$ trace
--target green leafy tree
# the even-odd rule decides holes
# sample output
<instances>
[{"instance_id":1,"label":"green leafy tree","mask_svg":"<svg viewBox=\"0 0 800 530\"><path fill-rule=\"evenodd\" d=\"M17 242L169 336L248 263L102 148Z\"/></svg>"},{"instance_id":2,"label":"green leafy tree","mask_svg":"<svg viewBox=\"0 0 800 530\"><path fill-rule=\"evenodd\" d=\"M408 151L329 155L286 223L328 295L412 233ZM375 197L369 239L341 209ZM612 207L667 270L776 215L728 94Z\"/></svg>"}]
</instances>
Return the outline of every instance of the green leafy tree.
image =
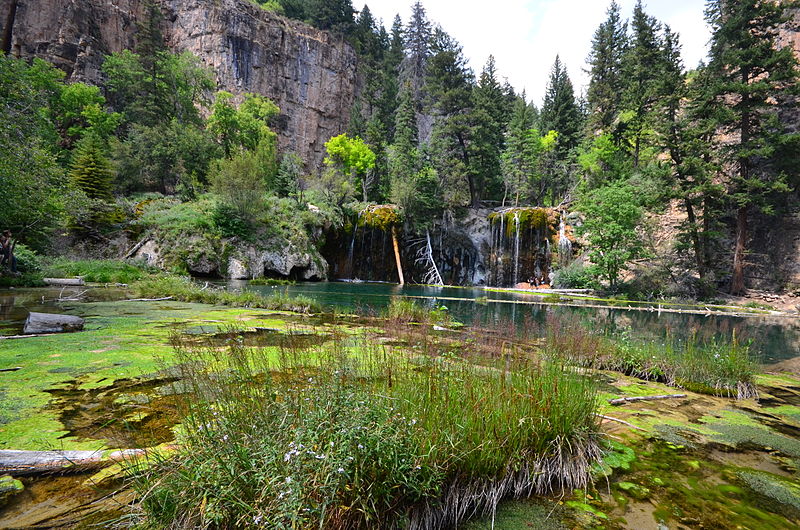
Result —
<instances>
[{"instance_id":1,"label":"green leafy tree","mask_svg":"<svg viewBox=\"0 0 800 530\"><path fill-rule=\"evenodd\" d=\"M620 273L625 270L628 261L641 255L643 247L637 229L642 217L642 210L636 199L637 190L623 182L617 182L587 192L581 197L578 208L585 216L584 224L580 228L580 233L586 237L590 245L589 257L597 269L599 277L608 281L612 289L617 287Z\"/></svg>"},{"instance_id":2,"label":"green leafy tree","mask_svg":"<svg viewBox=\"0 0 800 530\"><path fill-rule=\"evenodd\" d=\"M41 248L46 244L48 236L63 218L65 205L70 202L70 193L65 176L56 159L54 146L58 137L54 126L48 118L51 104L58 96L63 73L41 60L35 59L30 63L0 53L0 195L3 199L3 206L0 210L0 227L11 230L18 239L36 248Z\"/></svg>"},{"instance_id":3,"label":"green leafy tree","mask_svg":"<svg viewBox=\"0 0 800 530\"><path fill-rule=\"evenodd\" d=\"M151 126L175 119L182 123L200 124L201 120L197 107L205 105L205 94L214 88L213 74L201 64L198 58L189 52L175 55L165 50L154 51L152 55L141 55L127 50L108 55L101 68L106 76L106 86L112 106L123 114L125 122Z\"/></svg>"},{"instance_id":4,"label":"green leafy tree","mask_svg":"<svg viewBox=\"0 0 800 530\"><path fill-rule=\"evenodd\" d=\"M621 20L620 6L613 0L607 12L607 18L594 33L590 54L587 60L589 67L590 80L587 95L590 112L589 119L589 127L592 132L598 130L609 132L617 118L620 107L623 86L622 59L627 46L626 24Z\"/></svg>"},{"instance_id":5,"label":"green leafy tree","mask_svg":"<svg viewBox=\"0 0 800 530\"><path fill-rule=\"evenodd\" d=\"M354 188L361 187L363 201L368 201L369 190L374 181L374 176L371 171L375 165L375 154L370 148L360 137L350 138L345 133L331 138L325 144L327 155L324 161L326 165L337 170L343 175L347 176Z\"/></svg>"},{"instance_id":6,"label":"green leafy tree","mask_svg":"<svg viewBox=\"0 0 800 530\"><path fill-rule=\"evenodd\" d=\"M79 139L85 135L90 134L105 140L113 135L120 123L122 116L118 113L105 111L106 101L98 87L81 83L72 83L64 87L60 92L56 108L54 110L56 124L62 139L61 143L64 148L71 149Z\"/></svg>"},{"instance_id":7,"label":"green leafy tree","mask_svg":"<svg viewBox=\"0 0 800 530\"><path fill-rule=\"evenodd\" d=\"M728 193L736 209L736 229L732 268L731 293L740 294L746 289L744 272L748 240L749 219L753 211L773 213L776 205L789 189L784 174L775 171L775 163L779 161L780 147L794 142L797 133L788 133L780 123L778 112L783 105L794 104L787 98L797 87L797 63L790 46L778 47L779 26L788 19L790 5L776 1L744 0L737 1L711 0L707 3L706 18L713 31L708 68L711 79L709 95L720 132L725 136L715 136L715 145L725 177Z\"/></svg>"},{"instance_id":8,"label":"green leafy tree","mask_svg":"<svg viewBox=\"0 0 800 530\"><path fill-rule=\"evenodd\" d=\"M147 191L156 191L166 194L178 193L183 198L192 198L207 182L207 176L211 162L222 155L221 149L211 136L205 129L189 125L184 125L174 120L154 126L132 125L125 140L112 141L112 151L117 173L117 189L124 193Z\"/></svg>"}]
</instances>

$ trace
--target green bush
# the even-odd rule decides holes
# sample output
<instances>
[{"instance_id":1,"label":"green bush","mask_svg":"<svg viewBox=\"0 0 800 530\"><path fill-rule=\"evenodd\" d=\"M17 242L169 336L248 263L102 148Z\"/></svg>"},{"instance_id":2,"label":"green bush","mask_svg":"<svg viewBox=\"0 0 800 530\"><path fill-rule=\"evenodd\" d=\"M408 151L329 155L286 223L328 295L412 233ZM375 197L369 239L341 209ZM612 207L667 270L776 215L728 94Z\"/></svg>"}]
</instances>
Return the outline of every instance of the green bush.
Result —
<instances>
[{"instance_id":1,"label":"green bush","mask_svg":"<svg viewBox=\"0 0 800 530\"><path fill-rule=\"evenodd\" d=\"M250 224L246 219L242 218L238 211L232 207L221 203L217 203L212 210L212 219L213 223L223 237L239 237L246 240L252 238L252 229Z\"/></svg>"},{"instance_id":2,"label":"green bush","mask_svg":"<svg viewBox=\"0 0 800 530\"><path fill-rule=\"evenodd\" d=\"M596 274L577 259L566 267L556 270L553 282L553 288L568 289L598 289L600 286L596 279Z\"/></svg>"},{"instance_id":3,"label":"green bush","mask_svg":"<svg viewBox=\"0 0 800 530\"><path fill-rule=\"evenodd\" d=\"M34 251L25 245L20 243L17 243L14 249L14 256L16 260L17 271L23 275L36 273L41 271L42 267L42 258Z\"/></svg>"}]
</instances>

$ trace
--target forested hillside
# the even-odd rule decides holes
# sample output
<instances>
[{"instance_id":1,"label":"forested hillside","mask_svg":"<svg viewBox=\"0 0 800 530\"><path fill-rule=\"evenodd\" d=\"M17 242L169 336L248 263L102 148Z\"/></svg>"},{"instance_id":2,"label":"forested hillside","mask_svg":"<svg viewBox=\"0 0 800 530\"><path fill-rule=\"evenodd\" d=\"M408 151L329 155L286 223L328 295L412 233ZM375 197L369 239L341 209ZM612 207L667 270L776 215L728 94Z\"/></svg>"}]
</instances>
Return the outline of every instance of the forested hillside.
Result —
<instances>
[{"instance_id":1,"label":"forested hillside","mask_svg":"<svg viewBox=\"0 0 800 530\"><path fill-rule=\"evenodd\" d=\"M749 271L765 226L777 229L796 213L800 138L796 125L798 67L787 22L799 15L790 3L708 0L705 17L713 32L707 64L683 65L680 35L650 15L640 0L630 14L611 1L605 21L595 30L585 67L591 78L584 95L575 88L556 50L536 50L553 56L543 101L533 101L506 81L492 57L474 72L446 21L430 21L422 3L413 4L410 17L384 28L365 5L357 12L349 0L271 0L262 4L225 0L225 10L200 1L145 1L129 8L127 23L116 38L86 28L85 48L32 42L42 29L31 22L31 6L15 1L6 20L0 69L0 192L5 199L0 226L17 234L21 271L36 269L36 252L123 256L138 242L148 242L136 255L158 266L202 274L241 277L280 275L304 279L354 276L353 253L360 227L381 231L359 247L389 253L386 233L399 234L401 260L414 281L490 283L505 229L515 242L513 270L501 284L528 280L566 287L600 285L616 290L636 283L636 294L711 295L719 289L742 295L754 282ZM800 273L793 261L768 278L771 289L800 290ZM668 210L671 238L667 245L653 244L658 222ZM395 280L392 261L378 279ZM581 255L550 257L567 246ZM634 280L625 272L639 259Z\"/></svg>"}]
</instances>

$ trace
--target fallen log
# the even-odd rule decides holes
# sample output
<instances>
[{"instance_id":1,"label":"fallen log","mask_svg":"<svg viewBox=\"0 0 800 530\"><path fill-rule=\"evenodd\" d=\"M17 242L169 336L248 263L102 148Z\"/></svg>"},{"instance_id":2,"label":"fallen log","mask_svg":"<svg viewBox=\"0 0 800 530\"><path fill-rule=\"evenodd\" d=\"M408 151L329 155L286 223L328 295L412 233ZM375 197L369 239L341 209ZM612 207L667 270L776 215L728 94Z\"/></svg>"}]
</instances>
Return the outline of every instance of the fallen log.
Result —
<instances>
[{"instance_id":1,"label":"fallen log","mask_svg":"<svg viewBox=\"0 0 800 530\"><path fill-rule=\"evenodd\" d=\"M123 302L144 301L162 301L171 300L174 298L171 296L166 296L168 297L154 298L143 298L125 299L121 301Z\"/></svg>"},{"instance_id":2,"label":"fallen log","mask_svg":"<svg viewBox=\"0 0 800 530\"><path fill-rule=\"evenodd\" d=\"M74 286L83 286L84 282L83 278L43 278L43 282L49 285Z\"/></svg>"},{"instance_id":3,"label":"fallen log","mask_svg":"<svg viewBox=\"0 0 800 530\"><path fill-rule=\"evenodd\" d=\"M125 449L106 453L99 451L35 451L13 450L0 450L0 474L9 474L17 476L22 476L52 473L66 473L81 472L101 468L114 463L129 459L146 455L146 449Z\"/></svg>"},{"instance_id":4,"label":"fallen log","mask_svg":"<svg viewBox=\"0 0 800 530\"><path fill-rule=\"evenodd\" d=\"M621 405L626 403L642 401L650 401L670 399L681 398L687 397L687 394L672 394L668 395L639 396L633 397L626 397L607 400L612 405Z\"/></svg>"},{"instance_id":5,"label":"fallen log","mask_svg":"<svg viewBox=\"0 0 800 530\"><path fill-rule=\"evenodd\" d=\"M42 333L40 334L30 334L16 335L4 336L0 336L0 340L13 339L18 339L38 337L41 337L53 335L56 333Z\"/></svg>"},{"instance_id":6,"label":"fallen log","mask_svg":"<svg viewBox=\"0 0 800 530\"><path fill-rule=\"evenodd\" d=\"M0 368L0 372L12 372L17 371L21 369L21 367L12 367L10 368Z\"/></svg>"},{"instance_id":7,"label":"fallen log","mask_svg":"<svg viewBox=\"0 0 800 530\"><path fill-rule=\"evenodd\" d=\"M127 252L123 258L124 259L128 259L134 256L135 253L151 239L149 238L145 238L139 242Z\"/></svg>"}]
</instances>

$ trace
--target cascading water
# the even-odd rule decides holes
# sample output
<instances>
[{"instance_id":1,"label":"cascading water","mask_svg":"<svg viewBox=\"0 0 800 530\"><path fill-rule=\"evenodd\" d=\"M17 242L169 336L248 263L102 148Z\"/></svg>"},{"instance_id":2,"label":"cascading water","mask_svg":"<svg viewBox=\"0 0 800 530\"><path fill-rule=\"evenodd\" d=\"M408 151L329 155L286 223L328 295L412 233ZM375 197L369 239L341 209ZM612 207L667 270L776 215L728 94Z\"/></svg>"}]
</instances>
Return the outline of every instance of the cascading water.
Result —
<instances>
[{"instance_id":1,"label":"cascading water","mask_svg":"<svg viewBox=\"0 0 800 530\"><path fill-rule=\"evenodd\" d=\"M572 242L566 235L566 225L563 213L560 216L559 229L558 252L558 259L560 267L567 267L572 260Z\"/></svg>"},{"instance_id":2,"label":"cascading water","mask_svg":"<svg viewBox=\"0 0 800 530\"><path fill-rule=\"evenodd\" d=\"M354 277L354 250L358 228L358 224L356 223L353 229L353 233L349 248L348 254L347 267L347 273L351 279L355 278Z\"/></svg>"},{"instance_id":3,"label":"cascading water","mask_svg":"<svg viewBox=\"0 0 800 530\"><path fill-rule=\"evenodd\" d=\"M490 252L485 262L489 267L486 277L488 285L501 286L513 286L523 282L529 282L533 288L548 283L552 254L557 244L557 212L551 209L532 207L514 207L492 212L489 216L491 241L488 248Z\"/></svg>"},{"instance_id":4,"label":"cascading water","mask_svg":"<svg viewBox=\"0 0 800 530\"><path fill-rule=\"evenodd\" d=\"M520 242L520 225L519 212L514 212L514 230L515 234L514 253L514 277L514 286L518 283L519 264Z\"/></svg>"}]
</instances>

